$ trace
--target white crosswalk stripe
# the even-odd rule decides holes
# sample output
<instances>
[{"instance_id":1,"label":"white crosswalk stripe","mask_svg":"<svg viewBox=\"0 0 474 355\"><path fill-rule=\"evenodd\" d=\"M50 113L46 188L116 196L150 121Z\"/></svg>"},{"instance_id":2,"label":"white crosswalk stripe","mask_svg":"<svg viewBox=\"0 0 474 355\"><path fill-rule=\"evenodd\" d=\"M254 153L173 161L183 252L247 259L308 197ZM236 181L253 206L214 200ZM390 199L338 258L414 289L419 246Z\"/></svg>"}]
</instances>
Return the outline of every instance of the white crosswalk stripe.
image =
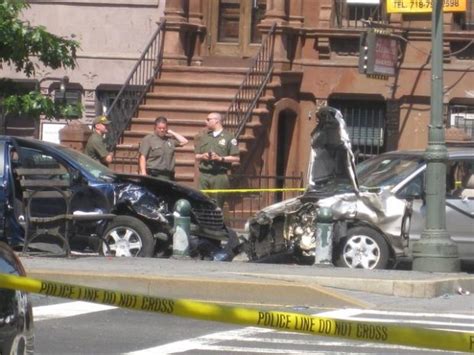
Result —
<instances>
[{"instance_id":1,"label":"white crosswalk stripe","mask_svg":"<svg viewBox=\"0 0 474 355\"><path fill-rule=\"evenodd\" d=\"M38 306L33 308L34 321L40 321L52 319L57 319L82 315L97 312L113 309L117 308L117 307L98 304L80 301L75 302L61 303L57 304L42 306Z\"/></svg>"},{"instance_id":2,"label":"white crosswalk stripe","mask_svg":"<svg viewBox=\"0 0 474 355\"><path fill-rule=\"evenodd\" d=\"M354 341L332 338L317 337L305 334L278 331L270 329L251 327L237 329L207 334L193 338L189 338L126 353L130 355L161 354L169 354L182 353L188 351L198 351L218 353L231 352L235 353L294 354L316 354L337 353L337 349L351 347L353 353L361 354L378 352L383 353L394 349L408 353L422 352L425 350L402 346ZM339 319L403 324L412 325L422 325L426 327L463 331L472 331L474 327L474 316L457 314L402 312L355 309L340 309L314 314L323 317ZM117 307L77 301L34 307L33 312L36 321L44 321L84 315L117 309ZM317 349L316 353L307 349Z\"/></svg>"}]
</instances>

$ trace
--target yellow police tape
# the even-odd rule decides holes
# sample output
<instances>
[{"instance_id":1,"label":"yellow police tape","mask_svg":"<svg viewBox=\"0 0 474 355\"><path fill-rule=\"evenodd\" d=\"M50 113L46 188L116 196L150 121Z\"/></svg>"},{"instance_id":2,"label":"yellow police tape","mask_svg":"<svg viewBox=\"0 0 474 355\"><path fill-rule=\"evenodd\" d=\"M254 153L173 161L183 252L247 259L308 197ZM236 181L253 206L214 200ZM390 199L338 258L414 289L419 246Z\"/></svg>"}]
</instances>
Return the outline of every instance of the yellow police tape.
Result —
<instances>
[{"instance_id":1,"label":"yellow police tape","mask_svg":"<svg viewBox=\"0 0 474 355\"><path fill-rule=\"evenodd\" d=\"M215 321L242 325L263 327L286 331L291 331L321 336L329 336L349 339L452 351L474 352L474 332L459 332L407 327L396 325L331 319L296 313L273 311L266 311L246 308L226 306L183 299L162 298L55 282L35 279L6 274L0 274L0 288L4 288L70 299L81 300L136 310L172 315L210 321Z\"/></svg>"},{"instance_id":2,"label":"yellow police tape","mask_svg":"<svg viewBox=\"0 0 474 355\"><path fill-rule=\"evenodd\" d=\"M206 193L248 193L267 192L281 192L300 191L302 192L306 190L303 188L268 188L264 189L205 189L201 190L201 192Z\"/></svg>"}]
</instances>

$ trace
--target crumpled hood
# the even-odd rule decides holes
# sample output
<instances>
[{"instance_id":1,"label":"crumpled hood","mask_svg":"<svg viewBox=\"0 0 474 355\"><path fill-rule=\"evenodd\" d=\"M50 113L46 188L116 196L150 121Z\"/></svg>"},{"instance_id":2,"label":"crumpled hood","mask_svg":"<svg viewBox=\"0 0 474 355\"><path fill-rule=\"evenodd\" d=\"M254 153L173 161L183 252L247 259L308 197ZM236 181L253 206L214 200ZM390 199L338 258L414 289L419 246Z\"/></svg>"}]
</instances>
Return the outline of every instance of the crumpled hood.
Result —
<instances>
[{"instance_id":1,"label":"crumpled hood","mask_svg":"<svg viewBox=\"0 0 474 355\"><path fill-rule=\"evenodd\" d=\"M175 202L181 199L185 199L190 203L193 208L207 208L213 210L217 209L215 203L199 191L173 182L147 176L126 174L116 174L114 195L115 197L114 205L124 204L130 207L138 214L149 219L165 223L168 217L172 214Z\"/></svg>"},{"instance_id":2,"label":"crumpled hood","mask_svg":"<svg viewBox=\"0 0 474 355\"><path fill-rule=\"evenodd\" d=\"M288 199L268 206L260 210L255 217L258 221L259 217L261 218L267 218L267 217L272 219L277 216L282 214L285 212L293 211L299 208L302 203L299 197Z\"/></svg>"},{"instance_id":3,"label":"crumpled hood","mask_svg":"<svg viewBox=\"0 0 474 355\"><path fill-rule=\"evenodd\" d=\"M331 107L323 107L317 112L318 124L311 134L311 152L308 170L308 191L312 191L326 193L336 193L341 190L344 185L351 190L355 192L359 192L359 188L356 176L355 167L355 159L351 149L351 144L344 119L340 111Z\"/></svg>"},{"instance_id":4,"label":"crumpled hood","mask_svg":"<svg viewBox=\"0 0 474 355\"><path fill-rule=\"evenodd\" d=\"M144 217L164 223L167 223L166 215L170 213L167 205L165 201L161 200L145 188L134 184L118 184L115 189L116 197L116 204L124 203L132 207L135 212Z\"/></svg>"},{"instance_id":5,"label":"crumpled hood","mask_svg":"<svg viewBox=\"0 0 474 355\"><path fill-rule=\"evenodd\" d=\"M182 197L197 202L202 202L207 204L211 204L216 205L207 196L198 190L193 188L170 181L164 180L150 176L134 174L121 174L117 173L116 175L119 179L118 183L119 182L123 182L136 183L136 184L148 187L151 190L158 190L162 193L166 193L170 195L179 196L184 196Z\"/></svg>"}]
</instances>

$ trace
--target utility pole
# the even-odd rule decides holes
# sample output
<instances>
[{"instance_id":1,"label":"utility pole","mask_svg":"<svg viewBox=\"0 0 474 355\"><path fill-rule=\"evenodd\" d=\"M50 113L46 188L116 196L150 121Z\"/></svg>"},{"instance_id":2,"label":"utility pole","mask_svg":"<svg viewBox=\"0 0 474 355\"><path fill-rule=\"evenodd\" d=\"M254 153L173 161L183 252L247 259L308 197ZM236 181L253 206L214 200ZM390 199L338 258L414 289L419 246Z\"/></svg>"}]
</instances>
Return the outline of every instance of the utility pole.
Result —
<instances>
[{"instance_id":1,"label":"utility pole","mask_svg":"<svg viewBox=\"0 0 474 355\"><path fill-rule=\"evenodd\" d=\"M446 172L448 156L445 140L445 129L443 121L443 15L442 0L433 0L432 21L431 87L431 118L429 128L428 146L425 152L425 158L427 162L425 194L426 202L426 224L420 240L413 244L413 270L439 272L455 272L460 270L460 263L457 246L451 239L446 229L446 214L445 205L446 183Z\"/></svg>"}]
</instances>

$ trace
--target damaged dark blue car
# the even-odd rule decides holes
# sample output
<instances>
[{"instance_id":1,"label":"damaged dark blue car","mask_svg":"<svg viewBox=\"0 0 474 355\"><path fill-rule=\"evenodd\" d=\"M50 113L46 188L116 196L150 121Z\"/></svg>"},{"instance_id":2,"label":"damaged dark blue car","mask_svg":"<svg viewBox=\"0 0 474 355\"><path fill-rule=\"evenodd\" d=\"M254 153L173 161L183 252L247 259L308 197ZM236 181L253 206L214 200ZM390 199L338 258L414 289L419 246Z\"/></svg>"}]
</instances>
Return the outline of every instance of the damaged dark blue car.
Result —
<instances>
[{"instance_id":1,"label":"damaged dark blue car","mask_svg":"<svg viewBox=\"0 0 474 355\"><path fill-rule=\"evenodd\" d=\"M115 216L107 219L98 219L94 221L74 222L67 238L72 250L92 252L108 255L119 256L165 257L171 255L173 234L173 211L175 203L181 199L186 199L191 205L191 225L190 240L191 256L202 259L215 260L232 260L233 250L238 245L236 233L224 224L222 211L213 201L199 191L179 184L147 176L118 174L78 151L63 146L37 140L6 136L0 136L0 178L2 182L2 188L0 192L0 238L15 249L22 248L25 241L25 208L30 207L30 215L49 217L64 213L65 204L60 201L43 200L36 197L28 207L17 171L23 170L36 171L42 175L49 169L57 174L56 178L64 182L72 196L69 202L69 210L73 215L102 214ZM47 235L36 239L37 243L29 243L29 247L40 249L50 241ZM45 175L37 178L45 179Z\"/></svg>"}]
</instances>

